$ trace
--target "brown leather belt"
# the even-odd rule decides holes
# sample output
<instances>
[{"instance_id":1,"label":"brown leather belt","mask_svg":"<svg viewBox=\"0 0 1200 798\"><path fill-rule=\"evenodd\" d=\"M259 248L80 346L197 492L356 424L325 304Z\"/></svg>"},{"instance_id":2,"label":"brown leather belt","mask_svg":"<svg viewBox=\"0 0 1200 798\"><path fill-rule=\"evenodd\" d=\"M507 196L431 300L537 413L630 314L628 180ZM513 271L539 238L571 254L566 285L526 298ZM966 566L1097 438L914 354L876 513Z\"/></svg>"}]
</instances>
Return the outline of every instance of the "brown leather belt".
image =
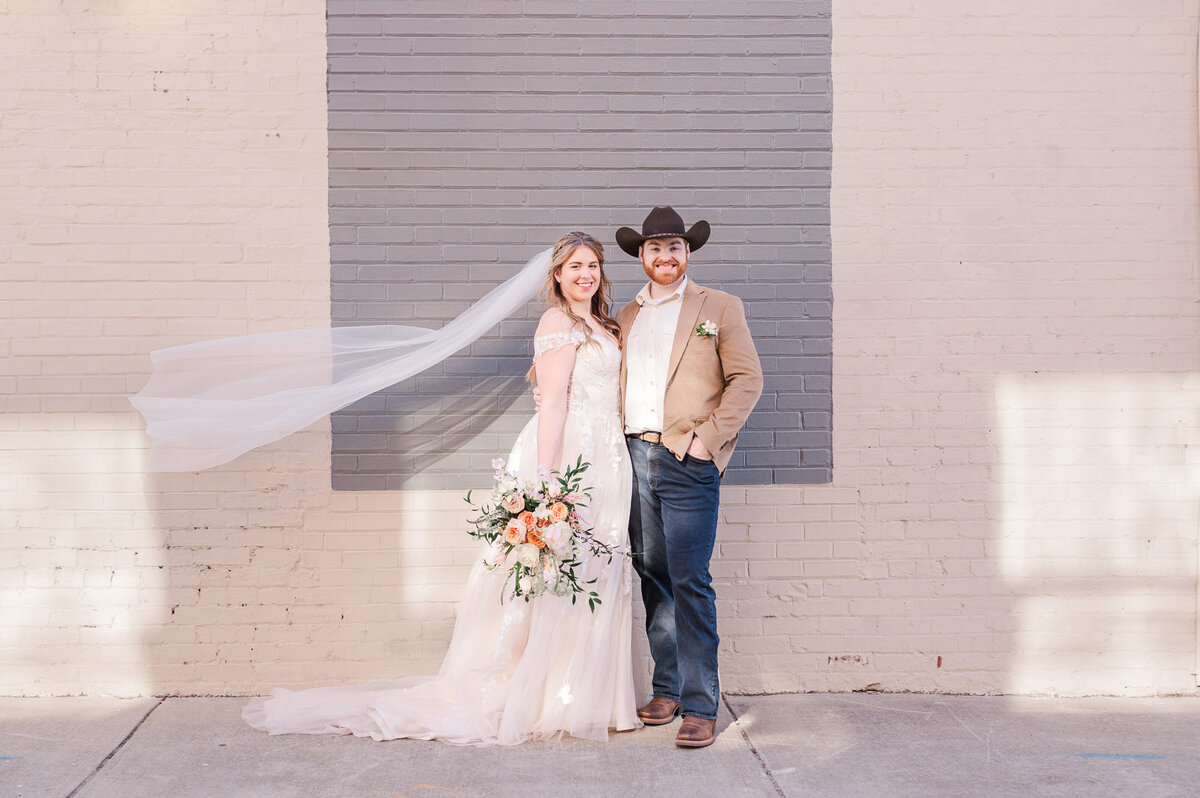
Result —
<instances>
[{"instance_id":1,"label":"brown leather belt","mask_svg":"<svg viewBox=\"0 0 1200 798\"><path fill-rule=\"evenodd\" d=\"M654 432L649 431L645 432L627 435L627 437L635 438L654 444L660 444L662 439L662 434L659 432Z\"/></svg>"}]
</instances>

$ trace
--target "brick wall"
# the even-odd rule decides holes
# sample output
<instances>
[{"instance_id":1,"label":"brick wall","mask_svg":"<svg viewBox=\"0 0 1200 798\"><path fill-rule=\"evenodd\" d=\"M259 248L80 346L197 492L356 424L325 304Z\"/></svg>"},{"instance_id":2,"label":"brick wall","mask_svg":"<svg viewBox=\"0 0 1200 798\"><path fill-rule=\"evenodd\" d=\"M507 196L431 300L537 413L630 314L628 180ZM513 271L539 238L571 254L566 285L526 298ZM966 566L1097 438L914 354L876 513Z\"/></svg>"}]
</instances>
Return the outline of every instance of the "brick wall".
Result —
<instances>
[{"instance_id":1,"label":"brick wall","mask_svg":"<svg viewBox=\"0 0 1200 798\"><path fill-rule=\"evenodd\" d=\"M846 4L835 8L835 175L833 205L835 284L835 483L858 491L857 533L833 544L834 561L804 575L820 594L818 616L790 619L779 630L808 639L808 650L794 649L800 671L825 669L828 649L871 650L857 680L955 690L1146 693L1195 691L1197 504L1195 377L1200 360L1196 242L1196 7L1182 2L1092 3L1085 10L1023 0L969 10L950 2ZM840 677L828 671L813 683L838 684Z\"/></svg>"},{"instance_id":2,"label":"brick wall","mask_svg":"<svg viewBox=\"0 0 1200 798\"><path fill-rule=\"evenodd\" d=\"M455 317L531 256L571 229L589 230L604 243L618 308L646 282L638 262L619 250L612 235L619 225L638 228L651 206L675 205L689 224L707 218L715 234L689 267L693 279L742 297L766 374L764 394L741 437L725 481L738 484L828 483L831 479L831 315L829 223L830 147L830 2L588 2L549 0L533 5L499 1L463 3L329 1L329 105L333 319L337 324L398 323L437 326ZM491 459L507 450L533 409L526 383L533 329L545 305L537 300L459 356L334 415L334 486L342 490L486 486Z\"/></svg>"},{"instance_id":3,"label":"brick wall","mask_svg":"<svg viewBox=\"0 0 1200 798\"><path fill-rule=\"evenodd\" d=\"M1179 2L1091 3L1087 12L1019 0L966 14L959 3L841 3L834 5L833 96L834 484L725 487L716 562L726 690L886 689L973 692L1152 694L1195 691L1196 631L1198 312L1194 8ZM0 694L235 694L431 671L446 647L458 588L470 562L457 490L331 491L328 422L201 475L146 475L141 423L122 397L146 379L149 350L202 338L329 323L324 5L258 2L172 9L125 3L120 12L64 7L10 9L0 41L3 64L0 247L4 297L0 354Z\"/></svg>"},{"instance_id":4,"label":"brick wall","mask_svg":"<svg viewBox=\"0 0 1200 798\"><path fill-rule=\"evenodd\" d=\"M76 4L39 4L8 8L0 37L5 82L0 89L3 145L0 149L0 268L3 272L0 356L0 693L217 692L243 689L255 625L281 618L280 575L302 539L306 504L327 494L328 424L222 470L193 475L147 475L143 426L125 397L145 383L151 349L207 338L329 324L323 9L317 4L219 2L164 8L150 2L99 8Z\"/></svg>"}]
</instances>

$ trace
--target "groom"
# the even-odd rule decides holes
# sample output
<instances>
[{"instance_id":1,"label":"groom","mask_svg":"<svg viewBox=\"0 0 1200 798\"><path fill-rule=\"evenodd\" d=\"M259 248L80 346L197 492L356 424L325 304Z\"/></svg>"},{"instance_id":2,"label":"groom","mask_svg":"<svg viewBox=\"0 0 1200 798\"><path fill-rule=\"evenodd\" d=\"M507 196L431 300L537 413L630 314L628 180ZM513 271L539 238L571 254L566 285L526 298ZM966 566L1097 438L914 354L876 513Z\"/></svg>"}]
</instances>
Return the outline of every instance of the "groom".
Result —
<instances>
[{"instance_id":1,"label":"groom","mask_svg":"<svg viewBox=\"0 0 1200 798\"><path fill-rule=\"evenodd\" d=\"M763 382L760 364L738 297L696 284L686 277L690 255L704 245L710 234L710 224L701 220L686 230L681 216L670 207L655 207L645 219L640 233L625 226L616 232L617 243L625 253L640 259L650 282L616 315L624 340L621 380L624 426L635 475L629 536L647 615L647 631L654 667L651 698L637 713L647 725L664 725L683 714L676 745L702 748L714 742L719 697L715 597L708 565L715 545L720 479L731 457L740 430L761 394Z\"/></svg>"}]
</instances>

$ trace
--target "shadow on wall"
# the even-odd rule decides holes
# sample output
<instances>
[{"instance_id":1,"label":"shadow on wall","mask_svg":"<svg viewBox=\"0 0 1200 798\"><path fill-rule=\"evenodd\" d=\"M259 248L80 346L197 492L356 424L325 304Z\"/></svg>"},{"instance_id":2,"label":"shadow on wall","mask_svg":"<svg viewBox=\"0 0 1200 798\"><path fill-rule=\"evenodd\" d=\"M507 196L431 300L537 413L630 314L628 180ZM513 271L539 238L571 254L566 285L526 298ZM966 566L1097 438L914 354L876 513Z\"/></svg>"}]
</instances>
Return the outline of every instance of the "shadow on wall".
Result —
<instances>
[{"instance_id":1,"label":"shadow on wall","mask_svg":"<svg viewBox=\"0 0 1200 798\"><path fill-rule=\"evenodd\" d=\"M990 553L1013 600L1014 627L1004 692L1020 694L1157 694L1195 691L1198 510L1200 506L1200 424L1200 375L1183 373L1115 375L1018 375L998 378L996 393L999 520L997 553Z\"/></svg>"},{"instance_id":2,"label":"shadow on wall","mask_svg":"<svg viewBox=\"0 0 1200 798\"><path fill-rule=\"evenodd\" d=\"M506 455L521 428L533 414L530 387L522 375L468 375L428 373L352 404L334 417L332 489L337 490L368 490L445 488L444 472L450 467L461 474L477 474L481 486L490 482L492 459ZM469 371L473 362L495 371L495 359L462 357L450 359L445 365ZM507 415L508 409L520 410L519 402L528 410Z\"/></svg>"}]
</instances>

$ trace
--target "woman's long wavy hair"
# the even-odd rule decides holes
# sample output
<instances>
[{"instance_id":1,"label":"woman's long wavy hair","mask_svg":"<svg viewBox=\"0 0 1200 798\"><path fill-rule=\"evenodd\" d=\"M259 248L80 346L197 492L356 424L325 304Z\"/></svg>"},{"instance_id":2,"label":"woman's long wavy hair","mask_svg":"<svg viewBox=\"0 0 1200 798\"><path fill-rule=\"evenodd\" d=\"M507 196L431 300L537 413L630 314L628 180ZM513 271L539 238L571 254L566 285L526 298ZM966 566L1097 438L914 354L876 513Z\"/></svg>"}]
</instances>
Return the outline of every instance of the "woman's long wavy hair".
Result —
<instances>
[{"instance_id":1,"label":"woman's long wavy hair","mask_svg":"<svg viewBox=\"0 0 1200 798\"><path fill-rule=\"evenodd\" d=\"M612 286L604 270L604 254L602 244L592 235L579 231L565 233L555 244L552 253L551 264L541 293L550 307L558 308L570 318L574 325L579 325L590 343L593 334L590 325L572 309L557 279L570 256L581 246L592 249L600 265L600 278L598 288L591 298L590 311L603 327L621 342L620 327L610 313ZM530 382L536 384L535 368L531 368L526 376Z\"/></svg>"}]
</instances>

